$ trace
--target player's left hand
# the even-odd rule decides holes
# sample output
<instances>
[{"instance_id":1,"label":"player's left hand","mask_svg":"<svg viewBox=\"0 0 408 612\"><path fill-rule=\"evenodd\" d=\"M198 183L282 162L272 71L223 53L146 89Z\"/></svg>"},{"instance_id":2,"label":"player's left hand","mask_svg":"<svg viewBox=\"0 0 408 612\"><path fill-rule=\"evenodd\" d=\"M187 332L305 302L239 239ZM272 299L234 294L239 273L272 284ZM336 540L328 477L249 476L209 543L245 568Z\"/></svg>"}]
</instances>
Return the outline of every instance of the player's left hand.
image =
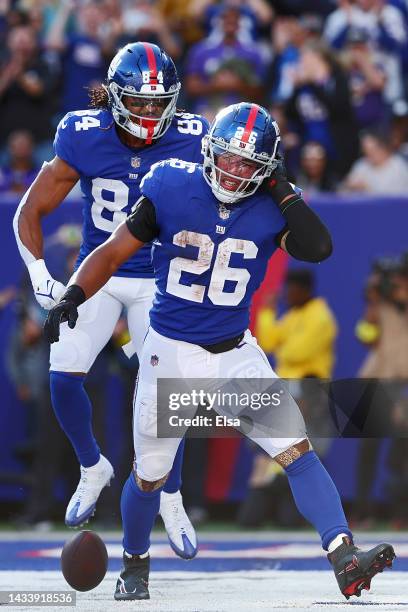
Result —
<instances>
[{"instance_id":1,"label":"player's left hand","mask_svg":"<svg viewBox=\"0 0 408 612\"><path fill-rule=\"evenodd\" d=\"M49 310L47 318L44 324L44 334L49 343L59 342L60 330L60 326L61 322L68 321L68 326L72 329L75 327L78 316L78 307L74 302L68 299L64 299L60 302L50 310Z\"/></svg>"},{"instance_id":2,"label":"player's left hand","mask_svg":"<svg viewBox=\"0 0 408 612\"><path fill-rule=\"evenodd\" d=\"M267 188L275 183L279 181L288 181L286 168L283 155L279 153L275 156L276 166L272 172L270 176L265 179L263 184Z\"/></svg>"},{"instance_id":3,"label":"player's left hand","mask_svg":"<svg viewBox=\"0 0 408 612\"><path fill-rule=\"evenodd\" d=\"M283 156L278 153L276 157L277 164L275 169L272 171L271 175L264 180L262 186L265 190L274 200L279 207L283 201L290 195L295 195L296 192L287 177L287 173Z\"/></svg>"}]
</instances>

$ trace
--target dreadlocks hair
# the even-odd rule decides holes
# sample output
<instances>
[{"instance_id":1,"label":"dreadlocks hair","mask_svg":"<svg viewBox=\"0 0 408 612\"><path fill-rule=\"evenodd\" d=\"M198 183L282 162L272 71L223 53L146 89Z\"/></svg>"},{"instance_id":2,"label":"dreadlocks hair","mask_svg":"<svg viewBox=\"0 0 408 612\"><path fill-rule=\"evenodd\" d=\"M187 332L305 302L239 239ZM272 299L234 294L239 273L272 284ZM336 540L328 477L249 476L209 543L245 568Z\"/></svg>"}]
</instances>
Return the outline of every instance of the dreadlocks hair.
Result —
<instances>
[{"instance_id":1,"label":"dreadlocks hair","mask_svg":"<svg viewBox=\"0 0 408 612\"><path fill-rule=\"evenodd\" d=\"M89 106L93 108L100 109L109 109L109 97L106 85L102 84L89 88L88 89L88 93L90 100Z\"/></svg>"}]
</instances>

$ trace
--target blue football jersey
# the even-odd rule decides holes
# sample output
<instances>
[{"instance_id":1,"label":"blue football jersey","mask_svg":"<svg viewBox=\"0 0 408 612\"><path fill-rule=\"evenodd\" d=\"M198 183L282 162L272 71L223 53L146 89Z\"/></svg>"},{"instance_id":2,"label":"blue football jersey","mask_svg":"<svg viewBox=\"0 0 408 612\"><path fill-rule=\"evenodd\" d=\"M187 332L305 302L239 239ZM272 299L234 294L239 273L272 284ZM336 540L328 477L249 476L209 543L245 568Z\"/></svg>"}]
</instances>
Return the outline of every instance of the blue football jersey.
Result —
<instances>
[{"instance_id":1,"label":"blue football jersey","mask_svg":"<svg viewBox=\"0 0 408 612\"><path fill-rule=\"evenodd\" d=\"M153 243L153 264L155 272L156 292L150 315L151 326L164 336L197 344L213 344L239 334L248 328L250 304L254 293L264 278L268 261L276 248L275 237L285 226L285 219L270 197L261 193L254 195L228 207L221 204L215 197L203 177L202 166L175 159L170 159L155 165L142 181L141 192L151 200L155 208L159 235Z\"/></svg>"},{"instance_id":2,"label":"blue football jersey","mask_svg":"<svg viewBox=\"0 0 408 612\"><path fill-rule=\"evenodd\" d=\"M132 149L123 144L118 136L112 115L109 110L86 110L68 113L61 121L58 127L54 143L55 154L76 170L80 175L80 182L83 195L83 238L76 268L88 254L105 241L116 228L131 212L140 195L140 181L154 163L175 156L190 162L201 162L201 140L208 129L208 121L200 116L186 113L177 113L166 133L154 144L138 149ZM116 271L116 276L153 277L153 269L151 261L151 246L147 245Z\"/></svg>"}]
</instances>

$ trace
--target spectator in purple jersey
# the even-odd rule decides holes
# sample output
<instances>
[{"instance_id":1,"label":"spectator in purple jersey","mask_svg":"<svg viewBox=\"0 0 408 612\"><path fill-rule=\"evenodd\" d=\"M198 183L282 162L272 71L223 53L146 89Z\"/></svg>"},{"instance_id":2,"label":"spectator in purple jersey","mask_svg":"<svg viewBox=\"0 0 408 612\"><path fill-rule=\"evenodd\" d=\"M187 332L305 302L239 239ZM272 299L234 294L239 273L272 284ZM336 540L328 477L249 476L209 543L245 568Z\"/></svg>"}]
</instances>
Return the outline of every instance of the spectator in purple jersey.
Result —
<instances>
[{"instance_id":1,"label":"spectator in purple jersey","mask_svg":"<svg viewBox=\"0 0 408 612\"><path fill-rule=\"evenodd\" d=\"M88 95L87 88L100 83L105 79L107 60L110 60L114 50L114 37L107 34L103 27L104 13L96 3L92 1L77 8L74 0L65 0L60 6L45 41L48 49L61 53L63 65L63 79L62 109L64 113L88 107ZM65 32L68 21L75 8L78 9L77 17L78 31L70 35L66 36Z\"/></svg>"},{"instance_id":2,"label":"spectator in purple jersey","mask_svg":"<svg viewBox=\"0 0 408 612\"><path fill-rule=\"evenodd\" d=\"M286 106L286 112L294 130L299 134L302 142L313 141L320 143L326 151L330 162L336 175L341 178L346 174L357 155L358 147L357 130L351 103L351 99L347 76L327 48L318 43L309 43L303 47L294 92Z\"/></svg>"},{"instance_id":3,"label":"spectator in purple jersey","mask_svg":"<svg viewBox=\"0 0 408 612\"><path fill-rule=\"evenodd\" d=\"M386 124L388 120L388 110L384 95L384 91L387 78L383 59L379 53L374 51L370 45L368 35L365 30L353 28L349 30L346 47L343 57L343 64L348 72L354 112L359 128L364 129Z\"/></svg>"},{"instance_id":4,"label":"spectator in purple jersey","mask_svg":"<svg viewBox=\"0 0 408 612\"><path fill-rule=\"evenodd\" d=\"M243 99L251 99L259 101L262 95L262 82L265 75L266 63L260 50L256 43L241 43L237 36L241 14L239 9L226 6L222 14L222 40L212 40L210 36L192 47L188 57L185 71L186 79L186 90L192 102L192 112L202 113L211 118L220 107L237 102Z\"/></svg>"},{"instance_id":5,"label":"spectator in purple jersey","mask_svg":"<svg viewBox=\"0 0 408 612\"><path fill-rule=\"evenodd\" d=\"M8 148L9 160L0 170L0 193L8 192L22 195L29 187L34 180L38 171L33 158L33 147L34 145L32 136L30 132L21 130L13 132L10 136L8 142Z\"/></svg>"}]
</instances>

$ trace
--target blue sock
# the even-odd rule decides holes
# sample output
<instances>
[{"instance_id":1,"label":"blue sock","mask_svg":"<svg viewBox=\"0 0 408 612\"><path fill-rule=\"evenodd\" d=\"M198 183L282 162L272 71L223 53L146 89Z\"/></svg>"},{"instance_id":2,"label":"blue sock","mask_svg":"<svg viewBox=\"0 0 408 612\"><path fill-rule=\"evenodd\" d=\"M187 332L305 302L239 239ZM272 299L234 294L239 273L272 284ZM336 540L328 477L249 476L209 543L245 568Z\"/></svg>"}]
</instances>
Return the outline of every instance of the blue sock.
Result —
<instances>
[{"instance_id":1,"label":"blue sock","mask_svg":"<svg viewBox=\"0 0 408 612\"><path fill-rule=\"evenodd\" d=\"M69 439L73 447L80 464L85 467L93 466L99 461L100 451L93 434L92 427L92 407L84 386L85 377L73 375L69 373L52 371L50 375L50 382L51 398L54 412L61 427Z\"/></svg>"},{"instance_id":2,"label":"blue sock","mask_svg":"<svg viewBox=\"0 0 408 612\"><path fill-rule=\"evenodd\" d=\"M139 489L132 471L124 485L121 498L121 509L123 528L124 532L123 545L124 550L130 554L143 554L148 551L150 544L150 536L160 505L160 494L163 487L151 492L145 492Z\"/></svg>"},{"instance_id":3,"label":"blue sock","mask_svg":"<svg viewBox=\"0 0 408 612\"><path fill-rule=\"evenodd\" d=\"M174 493L180 490L182 482L181 471L182 473L183 456L184 452L185 440L184 437L180 442L176 455L174 459L173 465L163 489L167 493Z\"/></svg>"},{"instance_id":4,"label":"blue sock","mask_svg":"<svg viewBox=\"0 0 408 612\"><path fill-rule=\"evenodd\" d=\"M313 525L320 534L323 548L327 550L329 544L339 533L344 533L352 537L342 506L339 494L331 478L314 451L308 451L285 469L296 505L303 517Z\"/></svg>"}]
</instances>

